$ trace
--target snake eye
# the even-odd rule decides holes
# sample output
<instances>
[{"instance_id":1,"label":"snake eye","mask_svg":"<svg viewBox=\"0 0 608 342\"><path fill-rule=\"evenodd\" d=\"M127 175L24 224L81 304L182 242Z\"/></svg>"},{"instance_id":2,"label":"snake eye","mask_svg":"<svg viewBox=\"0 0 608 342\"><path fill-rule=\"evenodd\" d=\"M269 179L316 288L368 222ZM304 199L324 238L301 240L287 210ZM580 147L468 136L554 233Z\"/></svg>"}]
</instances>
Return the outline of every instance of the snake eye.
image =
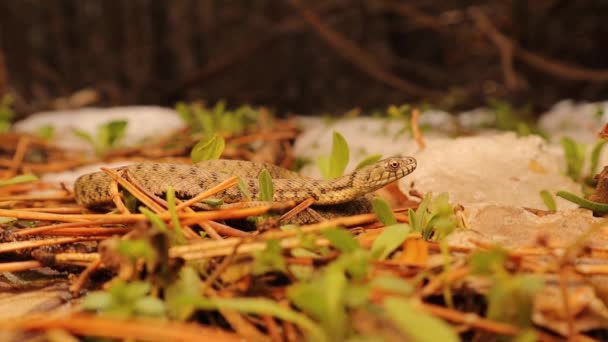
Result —
<instances>
[{"instance_id":1,"label":"snake eye","mask_svg":"<svg viewBox=\"0 0 608 342\"><path fill-rule=\"evenodd\" d=\"M395 169L395 170L399 168L400 163L397 161L391 161L389 164L389 165L391 169Z\"/></svg>"}]
</instances>

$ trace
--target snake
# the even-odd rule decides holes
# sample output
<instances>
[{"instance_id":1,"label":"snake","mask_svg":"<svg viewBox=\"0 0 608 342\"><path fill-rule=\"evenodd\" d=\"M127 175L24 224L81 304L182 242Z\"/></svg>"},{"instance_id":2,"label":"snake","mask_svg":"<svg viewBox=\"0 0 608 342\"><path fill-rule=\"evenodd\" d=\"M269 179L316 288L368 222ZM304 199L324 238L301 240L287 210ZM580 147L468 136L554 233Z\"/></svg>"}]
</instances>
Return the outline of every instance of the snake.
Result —
<instances>
[{"instance_id":1,"label":"snake","mask_svg":"<svg viewBox=\"0 0 608 342\"><path fill-rule=\"evenodd\" d=\"M311 178L269 163L262 163L240 160L208 160L193 164L160 163L150 162L133 164L114 169L126 172L130 180L149 192L159 196L164 195L169 187L173 188L177 197L181 199L191 198L233 176L241 176L242 184L248 191L243 192L240 187L234 186L213 195L225 203L234 203L248 200L261 201L258 176L262 170L267 170L272 179L273 190L273 201L293 201L297 203L313 198L315 207L327 210L338 209L347 210L350 204L360 202L367 195L413 172L417 165L416 158L399 156L384 159L362 167L348 174L332 179L323 180ZM79 176L74 185L74 193L76 201L79 205L89 208L101 208L113 205L110 187L112 180L110 176L104 172L96 172Z\"/></svg>"}]
</instances>

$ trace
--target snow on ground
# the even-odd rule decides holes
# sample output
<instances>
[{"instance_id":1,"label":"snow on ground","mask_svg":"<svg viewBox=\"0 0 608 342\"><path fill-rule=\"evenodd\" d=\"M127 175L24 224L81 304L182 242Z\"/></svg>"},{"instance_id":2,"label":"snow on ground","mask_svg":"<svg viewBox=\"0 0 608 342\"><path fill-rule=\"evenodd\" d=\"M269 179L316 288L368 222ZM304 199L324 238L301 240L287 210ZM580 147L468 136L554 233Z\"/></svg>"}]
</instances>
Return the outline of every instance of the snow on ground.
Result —
<instances>
[{"instance_id":1,"label":"snow on ground","mask_svg":"<svg viewBox=\"0 0 608 342\"><path fill-rule=\"evenodd\" d=\"M99 171L101 167L112 168L116 168L128 165L135 163L131 161L118 161L120 162L104 163L99 163L91 164L77 168L73 170L69 170L60 172L48 173L41 176L41 180L52 183L63 183L68 189L72 189L76 179L82 175Z\"/></svg>"},{"instance_id":2,"label":"snow on ground","mask_svg":"<svg viewBox=\"0 0 608 342\"><path fill-rule=\"evenodd\" d=\"M585 143L593 143L597 141L597 134L601 129L604 124L608 122L608 102L586 103L576 103L570 100L565 100L557 103L547 112L542 115L539 121L539 127L548 134L552 142L558 142L562 137L567 136L578 142Z\"/></svg>"},{"instance_id":3,"label":"snow on ground","mask_svg":"<svg viewBox=\"0 0 608 342\"><path fill-rule=\"evenodd\" d=\"M73 133L75 128L86 132L95 138L99 126L117 120L128 120L125 136L119 142L121 146L134 146L147 139L169 134L186 126L177 113L172 109L154 106L130 106L128 107L96 108L86 108L73 110L51 111L35 113L14 125L16 131L36 133L39 128L48 125L54 126L55 132L53 141L58 145L64 148L74 150L92 151L91 146Z\"/></svg>"},{"instance_id":4,"label":"snow on ground","mask_svg":"<svg viewBox=\"0 0 608 342\"><path fill-rule=\"evenodd\" d=\"M401 180L399 184L402 192L407 193L413 183L415 189L423 193L432 192L436 194L445 191L449 192L453 203L467 204L474 203L488 203L546 209L539 193L543 190L554 191L563 190L580 193L580 186L562 174L562 161L548 149L546 143L539 136L519 137L512 133L504 133L492 136L461 137L453 139L439 138L427 140L427 148L413 155L418 159L418 169L411 175ZM558 199L558 209L562 209L575 207L573 203Z\"/></svg>"}]
</instances>

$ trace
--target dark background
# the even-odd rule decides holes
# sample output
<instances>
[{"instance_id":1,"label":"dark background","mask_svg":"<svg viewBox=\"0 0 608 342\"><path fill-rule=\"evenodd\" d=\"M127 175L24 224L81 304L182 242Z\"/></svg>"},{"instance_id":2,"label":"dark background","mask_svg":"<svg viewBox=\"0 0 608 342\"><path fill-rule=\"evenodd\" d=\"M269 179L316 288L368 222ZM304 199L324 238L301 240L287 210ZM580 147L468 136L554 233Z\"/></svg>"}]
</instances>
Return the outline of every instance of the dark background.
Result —
<instances>
[{"instance_id":1,"label":"dark background","mask_svg":"<svg viewBox=\"0 0 608 342\"><path fill-rule=\"evenodd\" d=\"M37 110L71 105L55 101L87 87L97 95L83 102L99 105L150 104L172 105L179 100L204 100L211 103L224 98L231 107L246 103L266 105L282 112L315 113L340 112L357 106L366 109L383 108L390 104L411 103L429 103L448 110L460 110L486 104L489 99L500 98L518 105L530 105L537 113L561 99L598 100L608 98L608 1L513 0L509 1L381 0L292 1L260 0L225 1L221 0L1 0L0 5L0 93L12 92L17 98L16 106L21 115Z\"/></svg>"}]
</instances>

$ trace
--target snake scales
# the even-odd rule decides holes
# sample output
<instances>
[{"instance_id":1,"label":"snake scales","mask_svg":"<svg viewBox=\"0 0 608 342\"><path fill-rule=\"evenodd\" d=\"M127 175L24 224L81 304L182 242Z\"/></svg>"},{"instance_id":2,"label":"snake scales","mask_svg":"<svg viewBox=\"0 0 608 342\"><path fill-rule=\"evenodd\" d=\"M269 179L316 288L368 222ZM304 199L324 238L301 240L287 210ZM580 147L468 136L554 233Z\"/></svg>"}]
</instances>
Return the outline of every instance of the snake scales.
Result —
<instances>
[{"instance_id":1,"label":"snake scales","mask_svg":"<svg viewBox=\"0 0 608 342\"><path fill-rule=\"evenodd\" d=\"M234 175L242 177L245 185L249 190L252 200L259 200L258 175L263 169L267 169L273 179L274 201L290 201L301 202L311 197L315 199L315 207L326 212L337 211L349 211L351 206L361 207L368 201L366 195L413 172L416 167L416 160L411 157L391 157L361 168L347 175L330 180L318 180L302 176L292 171L270 164L236 160L214 160L201 162L193 165L164 163L141 163L118 168L126 170L130 179L145 189L157 195L163 195L168 187L172 186L178 198L190 198L218 184L229 177ZM74 187L76 201L81 205L90 208L111 206L112 202L110 191L111 178L105 172L96 172L78 177ZM226 203L235 203L246 199L237 186L218 192L214 197L222 199Z\"/></svg>"}]
</instances>

